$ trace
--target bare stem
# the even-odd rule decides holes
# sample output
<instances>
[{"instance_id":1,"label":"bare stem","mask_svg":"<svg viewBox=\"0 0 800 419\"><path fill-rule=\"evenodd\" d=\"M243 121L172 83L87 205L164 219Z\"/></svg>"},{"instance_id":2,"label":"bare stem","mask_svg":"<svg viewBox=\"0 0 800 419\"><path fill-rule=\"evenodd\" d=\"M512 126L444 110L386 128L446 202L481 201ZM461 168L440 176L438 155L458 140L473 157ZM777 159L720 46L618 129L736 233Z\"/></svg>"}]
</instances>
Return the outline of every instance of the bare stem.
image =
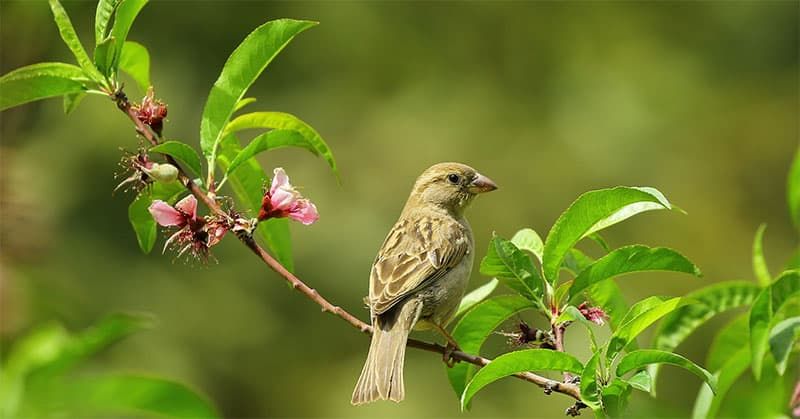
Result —
<instances>
[{"instance_id":1,"label":"bare stem","mask_svg":"<svg viewBox=\"0 0 800 419\"><path fill-rule=\"evenodd\" d=\"M289 271L260 246L251 236L237 235L239 239L246 246L270 268L290 283L292 287L321 307L323 312L328 312L340 318L363 333L371 335L372 327L340 307L332 304L314 289L310 287ZM570 383L565 383L549 379L530 372L521 372L513 375L518 378L532 383L545 389L547 393L552 391L568 395L576 400L580 400L580 390L577 385ZM207 206L212 213L224 216L229 215L191 179L177 161L170 156L166 155L167 161L178 169L180 174L179 179L193 195ZM118 107L133 123L137 132L154 146L160 142L159 136L143 123L137 116L126 96L120 92L113 97ZM426 342L414 339L408 339L407 346L444 355L445 347L439 344ZM484 366L490 363L489 359L455 350L451 355L455 359L479 366ZM556 344L561 345L560 335L556 335Z\"/></svg>"}]
</instances>

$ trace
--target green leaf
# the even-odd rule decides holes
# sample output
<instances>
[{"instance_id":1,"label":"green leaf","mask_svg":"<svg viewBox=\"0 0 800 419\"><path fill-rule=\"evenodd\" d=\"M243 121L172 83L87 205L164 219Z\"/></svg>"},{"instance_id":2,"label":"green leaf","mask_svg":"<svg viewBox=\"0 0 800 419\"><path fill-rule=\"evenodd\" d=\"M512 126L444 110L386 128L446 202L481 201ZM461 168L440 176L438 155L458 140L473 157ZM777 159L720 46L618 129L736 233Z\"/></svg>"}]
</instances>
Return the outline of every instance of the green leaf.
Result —
<instances>
[{"instance_id":1,"label":"green leaf","mask_svg":"<svg viewBox=\"0 0 800 419\"><path fill-rule=\"evenodd\" d=\"M139 331L151 328L155 321L152 316L144 314L122 313L116 313L105 317L92 326L81 332L70 337L66 344L62 346L57 355L41 367L36 373L38 377L44 376L49 377L65 372L72 367L113 344Z\"/></svg>"},{"instance_id":2,"label":"green leaf","mask_svg":"<svg viewBox=\"0 0 800 419\"><path fill-rule=\"evenodd\" d=\"M94 65L92 61L87 54L76 33L69 17L59 0L49 0L50 7L59 30L61 37L75 57L79 65L84 70L85 75L98 82L103 80L103 77Z\"/></svg>"},{"instance_id":3,"label":"green leaf","mask_svg":"<svg viewBox=\"0 0 800 419\"><path fill-rule=\"evenodd\" d=\"M599 245L603 250L603 251L607 253L612 251L611 247L610 247L606 241L599 233L596 232L585 236L589 239L593 241Z\"/></svg>"},{"instance_id":4,"label":"green leaf","mask_svg":"<svg viewBox=\"0 0 800 419\"><path fill-rule=\"evenodd\" d=\"M255 216L260 208L262 197L262 188L266 183L268 179L258 162L254 159L249 159L234 172L228 175L228 181L241 205L238 207L248 211ZM268 248L280 263L289 271L293 271L294 267L292 257L288 218L273 218L259 223L255 233L265 241ZM233 135L229 135L220 143L219 161L224 171L232 160L241 150L238 139Z\"/></svg>"},{"instance_id":5,"label":"green leaf","mask_svg":"<svg viewBox=\"0 0 800 419\"><path fill-rule=\"evenodd\" d=\"M596 351L586 364L581 374L580 386L581 394L581 401L594 411L597 411L602 408L600 387L598 386L597 377L599 373L601 355L601 351Z\"/></svg>"},{"instance_id":6,"label":"green leaf","mask_svg":"<svg viewBox=\"0 0 800 419\"><path fill-rule=\"evenodd\" d=\"M62 63L39 63L14 70L0 77L0 90L2 94L0 98L0 111L26 103L47 98L65 95L83 93L86 89L84 85L85 75L81 69L73 65Z\"/></svg>"},{"instance_id":7,"label":"green leaf","mask_svg":"<svg viewBox=\"0 0 800 419\"><path fill-rule=\"evenodd\" d=\"M75 379L53 383L46 387L49 391L40 391L37 402L47 408L76 417L91 417L127 415L139 416L144 413L166 417L179 418L215 418L219 416L208 399L182 384L162 378L119 374Z\"/></svg>"},{"instance_id":8,"label":"green leaf","mask_svg":"<svg viewBox=\"0 0 800 419\"><path fill-rule=\"evenodd\" d=\"M763 253L763 235L766 228L766 224L761 224L757 230L754 239L752 253L753 251L752 259L752 263L755 276L761 286L765 287L769 285L771 281L771 277Z\"/></svg>"},{"instance_id":9,"label":"green leaf","mask_svg":"<svg viewBox=\"0 0 800 419\"><path fill-rule=\"evenodd\" d=\"M121 61L121 56L128 34L133 23L143 7L147 4L148 0L121 0L117 8L113 25L110 31L110 37L114 38L117 46L123 45L123 47L117 47L114 49L113 66L115 71Z\"/></svg>"},{"instance_id":10,"label":"green leaf","mask_svg":"<svg viewBox=\"0 0 800 419\"><path fill-rule=\"evenodd\" d=\"M775 326L770 333L769 342L770 349L773 356L776 361L776 368L781 377L785 373L787 366L789 356L793 349L795 344L800 338L800 316L788 318L782 321Z\"/></svg>"},{"instance_id":11,"label":"green leaf","mask_svg":"<svg viewBox=\"0 0 800 419\"><path fill-rule=\"evenodd\" d=\"M99 0L96 10L95 23L95 35L96 45L98 45L106 39L108 34L108 25L110 22L116 8L121 0Z\"/></svg>"},{"instance_id":12,"label":"green leaf","mask_svg":"<svg viewBox=\"0 0 800 419\"><path fill-rule=\"evenodd\" d=\"M578 241L587 236L642 212L661 209L672 209L671 205L661 193L655 189L644 187L618 187L614 188L592 191L583 194L560 216L550 231L545 242L543 257L543 269L545 278L552 283L556 281L559 268L566 254Z\"/></svg>"},{"instance_id":13,"label":"green leaf","mask_svg":"<svg viewBox=\"0 0 800 419\"><path fill-rule=\"evenodd\" d=\"M756 379L760 380L763 359L767 349L770 329L774 320L775 315L788 300L795 296L800 295L800 271L787 271L782 274L768 287L763 289L752 305L749 318L750 332L750 345L752 369Z\"/></svg>"},{"instance_id":14,"label":"green leaf","mask_svg":"<svg viewBox=\"0 0 800 419\"><path fill-rule=\"evenodd\" d=\"M613 360L622 349L631 342L643 331L662 317L679 307L689 303L692 301L677 297L661 302L657 302L654 300L647 299L648 304L641 305L635 304L626 315L622 322L622 324L613 334L610 340L607 355L607 360Z\"/></svg>"},{"instance_id":15,"label":"green leaf","mask_svg":"<svg viewBox=\"0 0 800 419\"><path fill-rule=\"evenodd\" d=\"M470 310L461 318L452 331L452 335L463 352L473 354L479 354L481 347L490 334L505 321L515 314L527 309L533 309L530 301L522 297L514 295L506 295L490 298L480 303ZM457 395L461 395L467 383L473 375L476 369L474 365L461 362L456 364L451 368L447 369L448 378L452 387Z\"/></svg>"},{"instance_id":16,"label":"green leaf","mask_svg":"<svg viewBox=\"0 0 800 419\"><path fill-rule=\"evenodd\" d=\"M576 276L593 263L595 260L576 248L573 248L569 250L562 263L562 268L567 270Z\"/></svg>"},{"instance_id":17,"label":"green leaf","mask_svg":"<svg viewBox=\"0 0 800 419\"><path fill-rule=\"evenodd\" d=\"M245 156L235 158L228 170L232 171L244 160L248 159L260 152L282 147L293 146L307 149L315 155L323 157L328 163L334 173L338 176L338 169L332 151L318 133L309 125L291 114L280 112L253 112L236 117L226 127L223 136L248 129L269 129L273 130L254 138L242 152Z\"/></svg>"},{"instance_id":18,"label":"green leaf","mask_svg":"<svg viewBox=\"0 0 800 419\"><path fill-rule=\"evenodd\" d=\"M169 155L185 165L193 172L198 175L202 174L201 160L196 151L191 147L183 142L175 141L167 141L150 148L149 152L156 152Z\"/></svg>"},{"instance_id":19,"label":"green leaf","mask_svg":"<svg viewBox=\"0 0 800 419\"><path fill-rule=\"evenodd\" d=\"M129 220L134 230L140 247L145 254L150 253L155 243L157 235L157 228L156 223L148 209L153 201L159 199L172 204L186 189L178 182L174 182L167 184L157 182L152 185L148 191L143 191L130 205L128 209Z\"/></svg>"},{"instance_id":20,"label":"green leaf","mask_svg":"<svg viewBox=\"0 0 800 419\"><path fill-rule=\"evenodd\" d=\"M79 92L65 94L63 97L63 105L65 114L69 114L75 110L81 102L86 95L87 94L83 91Z\"/></svg>"},{"instance_id":21,"label":"green leaf","mask_svg":"<svg viewBox=\"0 0 800 419\"><path fill-rule=\"evenodd\" d=\"M253 103L257 101L257 99L253 97L247 97L242 99L237 102L234 109L234 113L240 111L240 110L248 105Z\"/></svg>"},{"instance_id":22,"label":"green leaf","mask_svg":"<svg viewBox=\"0 0 800 419\"><path fill-rule=\"evenodd\" d=\"M94 51L94 63L100 73L107 77L110 76L114 69L113 67L113 63L115 51L114 50L116 43L113 37L107 38L97 45Z\"/></svg>"},{"instance_id":23,"label":"green leaf","mask_svg":"<svg viewBox=\"0 0 800 419\"><path fill-rule=\"evenodd\" d=\"M617 366L616 374L621 377L627 373L644 367L653 364L666 364L678 366L685 369L703 379L707 385L711 388L712 392L716 391L716 381L710 373L693 362L680 355L673 353L664 351L649 349L643 349L630 352L623 357Z\"/></svg>"},{"instance_id":24,"label":"green leaf","mask_svg":"<svg viewBox=\"0 0 800 419\"><path fill-rule=\"evenodd\" d=\"M209 160L209 165L213 170L217 147L224 137L223 132L238 103L250 86L273 59L297 34L315 25L316 22L281 19L268 22L260 26L250 33L233 52L226 62L219 77L210 91L202 116L200 133L202 150Z\"/></svg>"},{"instance_id":25,"label":"green leaf","mask_svg":"<svg viewBox=\"0 0 800 419\"><path fill-rule=\"evenodd\" d=\"M725 361L722 367L714 375L716 382L716 394L714 394L708 386L701 387L692 412L692 418L697 419L711 418L715 417L728 391L747 368L750 363L750 353L749 348L740 346L739 350Z\"/></svg>"},{"instance_id":26,"label":"green leaf","mask_svg":"<svg viewBox=\"0 0 800 419\"><path fill-rule=\"evenodd\" d=\"M666 316L657 329L654 339L654 349L666 351L672 351L680 345L686 338L707 321L717 314L736 308L749 305L753 302L760 291L759 287L749 281L728 281L709 286L687 294L686 298L696 300L700 303L683 306ZM659 368L657 364L648 368L655 383L656 382Z\"/></svg>"},{"instance_id":27,"label":"green leaf","mask_svg":"<svg viewBox=\"0 0 800 419\"><path fill-rule=\"evenodd\" d=\"M529 228L525 228L520 230L512 237L511 242L518 248L532 253L536 257L541 265L544 246L542 239L535 230Z\"/></svg>"},{"instance_id":28,"label":"green leaf","mask_svg":"<svg viewBox=\"0 0 800 419\"><path fill-rule=\"evenodd\" d=\"M562 312L554 323L558 324L566 322L578 322L584 326L588 333L590 338L592 351L598 350L593 328L597 326L596 324L586 319L577 307L568 304L562 311Z\"/></svg>"},{"instance_id":29,"label":"green leaf","mask_svg":"<svg viewBox=\"0 0 800 419\"><path fill-rule=\"evenodd\" d=\"M632 391L632 387L624 379L616 378L606 387L602 390L602 399L605 412L612 417L622 417L626 408Z\"/></svg>"},{"instance_id":30,"label":"green leaf","mask_svg":"<svg viewBox=\"0 0 800 419\"><path fill-rule=\"evenodd\" d=\"M480 263L480 271L483 275L496 277L504 281L506 285L532 301L540 301L542 297L542 281L537 270L528 256L511 242L500 237L494 237L490 242L486 255Z\"/></svg>"},{"instance_id":31,"label":"green leaf","mask_svg":"<svg viewBox=\"0 0 800 419\"><path fill-rule=\"evenodd\" d=\"M498 279L494 278L485 284L473 290L462 298L454 318L458 317L488 297L492 293L499 283Z\"/></svg>"},{"instance_id":32,"label":"green leaf","mask_svg":"<svg viewBox=\"0 0 800 419\"><path fill-rule=\"evenodd\" d=\"M594 284L613 277L624 274L643 271L667 271L688 273L698 276L702 275L698 267L681 254L669 248L652 248L641 245L633 245L619 248L599 259L581 272L576 278L570 290L570 301L576 301L582 291Z\"/></svg>"},{"instance_id":33,"label":"green leaf","mask_svg":"<svg viewBox=\"0 0 800 419\"><path fill-rule=\"evenodd\" d=\"M548 370L568 372L579 374L583 371L584 367L576 358L571 355L561 352L545 349L530 349L507 353L496 358L477 372L466 387L461 399L462 411L476 393L489 384L500 379L520 372Z\"/></svg>"},{"instance_id":34,"label":"green leaf","mask_svg":"<svg viewBox=\"0 0 800 419\"><path fill-rule=\"evenodd\" d=\"M119 64L119 69L130 75L138 85L142 93L145 93L151 85L150 76L150 57L146 47L136 42L130 41L126 41L122 48Z\"/></svg>"},{"instance_id":35,"label":"green leaf","mask_svg":"<svg viewBox=\"0 0 800 419\"><path fill-rule=\"evenodd\" d=\"M738 352L748 346L749 340L749 313L743 313L729 322L720 329L713 338L707 354L706 365L710 371L717 371L723 368L724 364Z\"/></svg>"},{"instance_id":36,"label":"green leaf","mask_svg":"<svg viewBox=\"0 0 800 419\"><path fill-rule=\"evenodd\" d=\"M800 230L800 147L796 153L787 178L787 200L790 216L795 226Z\"/></svg>"},{"instance_id":37,"label":"green leaf","mask_svg":"<svg viewBox=\"0 0 800 419\"><path fill-rule=\"evenodd\" d=\"M650 393L653 381L650 375L647 370L642 370L635 374L631 377L625 381L629 384L635 389L645 392Z\"/></svg>"}]
</instances>

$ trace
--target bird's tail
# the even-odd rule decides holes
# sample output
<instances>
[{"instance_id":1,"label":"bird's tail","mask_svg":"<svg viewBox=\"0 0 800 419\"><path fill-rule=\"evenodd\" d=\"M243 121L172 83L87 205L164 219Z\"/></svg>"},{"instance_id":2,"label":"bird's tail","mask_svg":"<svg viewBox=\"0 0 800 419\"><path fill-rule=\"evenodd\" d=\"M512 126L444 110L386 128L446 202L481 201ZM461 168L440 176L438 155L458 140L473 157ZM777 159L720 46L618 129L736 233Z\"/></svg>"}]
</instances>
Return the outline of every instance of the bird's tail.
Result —
<instances>
[{"instance_id":1,"label":"bird's tail","mask_svg":"<svg viewBox=\"0 0 800 419\"><path fill-rule=\"evenodd\" d=\"M414 300L409 300L395 308L390 312L374 318L373 325L373 333L368 355L360 377L353 392L351 403L357 405L382 400L402 401L404 397L403 371L406 342L410 331L416 322L420 314L421 304Z\"/></svg>"}]
</instances>

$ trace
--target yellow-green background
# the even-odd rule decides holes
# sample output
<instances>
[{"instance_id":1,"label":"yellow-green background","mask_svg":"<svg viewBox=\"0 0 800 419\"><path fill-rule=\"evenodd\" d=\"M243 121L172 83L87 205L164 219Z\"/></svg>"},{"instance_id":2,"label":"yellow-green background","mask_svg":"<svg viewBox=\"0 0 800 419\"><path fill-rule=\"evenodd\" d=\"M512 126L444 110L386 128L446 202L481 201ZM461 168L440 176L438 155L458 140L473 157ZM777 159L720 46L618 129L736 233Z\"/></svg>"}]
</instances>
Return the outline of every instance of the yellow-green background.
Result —
<instances>
[{"instance_id":1,"label":"yellow-green background","mask_svg":"<svg viewBox=\"0 0 800 419\"><path fill-rule=\"evenodd\" d=\"M281 165L320 209L321 221L310 227L292 225L297 273L330 300L366 319L362 301L373 256L397 215L418 172L439 161L467 162L496 181L500 189L477 200L468 214L482 255L492 232L508 237L521 227L533 227L543 235L562 210L583 191L617 185L644 185L657 187L689 214L649 213L613 228L605 236L613 246L634 242L675 247L703 268L705 278L666 274L631 275L618 280L630 302L648 295L678 295L716 281L751 278L750 253L752 236L759 223L768 222L764 248L773 274L780 269L798 243L785 204L785 179L798 139L799 92L798 79L798 2L442 2L438 3L154 1L143 10L129 37L149 47L156 95L170 105L165 135L197 146L201 112L209 89L229 53L248 32L270 18L289 17L319 20L320 26L300 35L273 63L247 95L259 97L250 110L287 110L315 126L333 149L343 176L339 186L322 161L301 150L282 150L261 156L267 170ZM226 417L286 416L421 417L461 416L438 356L410 349L406 363L407 400L399 405L383 403L353 409L348 402L367 350L368 339L291 290L230 237L215 250L220 263L202 267L171 263L171 255L141 255L127 220L128 194L111 195L120 146L134 150L137 140L129 123L108 100L90 96L72 116L64 116L59 99L27 105L2 113L2 242L0 302L2 350L37 323L55 319L79 330L106 313L122 310L150 311L160 319L159 327L128 339L95 359L85 371L117 370L151 372L177 378L208 394ZM3 1L0 5L0 69L4 73L31 62L71 60L43 1ZM536 387L511 379L490 386L475 399L469 417L561 416L570 401L558 395L547 397ZM687 416L700 382L686 372L665 368L656 402L635 393L630 414L640 416ZM86 45L93 38L93 2L66 2L65 6ZM724 323L714 320L678 350L701 364L714 330ZM729 395L735 415L754 415L748 385L741 385ZM585 361L588 353L581 330L568 332L566 347ZM495 337L487 348L488 356L503 350L503 338ZM474 272L472 288L488 280ZM130 97L141 97L131 82Z\"/></svg>"}]
</instances>

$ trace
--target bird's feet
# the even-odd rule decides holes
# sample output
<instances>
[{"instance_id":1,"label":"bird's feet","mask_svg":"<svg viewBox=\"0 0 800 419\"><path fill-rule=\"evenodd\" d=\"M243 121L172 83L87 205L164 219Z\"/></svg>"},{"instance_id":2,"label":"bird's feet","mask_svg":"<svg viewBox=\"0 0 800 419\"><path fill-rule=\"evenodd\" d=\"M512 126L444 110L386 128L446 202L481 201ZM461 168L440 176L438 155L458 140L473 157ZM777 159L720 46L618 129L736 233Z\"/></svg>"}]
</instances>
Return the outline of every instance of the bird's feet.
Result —
<instances>
[{"instance_id":1,"label":"bird's feet","mask_svg":"<svg viewBox=\"0 0 800 419\"><path fill-rule=\"evenodd\" d=\"M446 364L448 368L452 368L456 363L461 360L455 358L452 354L456 351L460 351L460 348L452 343L448 342L445 347L443 354L443 360L445 364Z\"/></svg>"}]
</instances>

